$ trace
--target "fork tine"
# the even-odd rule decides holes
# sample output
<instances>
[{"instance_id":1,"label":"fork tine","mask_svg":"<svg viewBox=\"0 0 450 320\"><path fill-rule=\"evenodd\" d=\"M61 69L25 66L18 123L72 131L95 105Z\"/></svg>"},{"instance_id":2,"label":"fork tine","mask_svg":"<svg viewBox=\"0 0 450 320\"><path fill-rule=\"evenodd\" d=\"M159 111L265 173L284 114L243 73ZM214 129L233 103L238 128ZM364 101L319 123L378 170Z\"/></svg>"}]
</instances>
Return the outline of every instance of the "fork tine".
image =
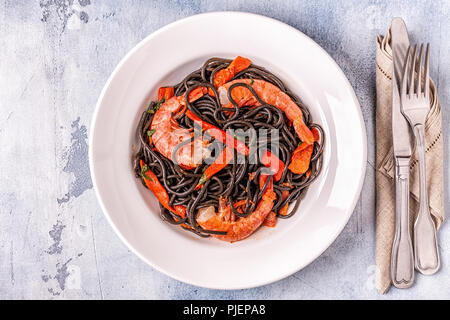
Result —
<instances>
[{"instance_id":1,"label":"fork tine","mask_svg":"<svg viewBox=\"0 0 450 320\"><path fill-rule=\"evenodd\" d=\"M408 69L410 58L412 48L413 47L409 46L407 51L406 58L404 62L403 69L403 73L401 89L401 98L404 99L406 98L407 89Z\"/></svg>"},{"instance_id":2,"label":"fork tine","mask_svg":"<svg viewBox=\"0 0 450 320\"><path fill-rule=\"evenodd\" d=\"M414 45L413 49L412 50L412 60L410 65L410 69L409 84L408 94L411 95L414 93L414 84L415 74L416 56L416 51L417 45Z\"/></svg>"},{"instance_id":3,"label":"fork tine","mask_svg":"<svg viewBox=\"0 0 450 320\"><path fill-rule=\"evenodd\" d=\"M425 69L424 90L424 94L427 99L429 98L430 76L429 78L429 53L430 45L431 44L427 43L425 57Z\"/></svg>"},{"instance_id":4,"label":"fork tine","mask_svg":"<svg viewBox=\"0 0 450 320\"><path fill-rule=\"evenodd\" d=\"M424 47L423 42L420 46L420 48L418 60L419 68L415 85L415 90L416 94L420 94L423 92L422 83L422 78L423 66L422 64L423 48Z\"/></svg>"}]
</instances>

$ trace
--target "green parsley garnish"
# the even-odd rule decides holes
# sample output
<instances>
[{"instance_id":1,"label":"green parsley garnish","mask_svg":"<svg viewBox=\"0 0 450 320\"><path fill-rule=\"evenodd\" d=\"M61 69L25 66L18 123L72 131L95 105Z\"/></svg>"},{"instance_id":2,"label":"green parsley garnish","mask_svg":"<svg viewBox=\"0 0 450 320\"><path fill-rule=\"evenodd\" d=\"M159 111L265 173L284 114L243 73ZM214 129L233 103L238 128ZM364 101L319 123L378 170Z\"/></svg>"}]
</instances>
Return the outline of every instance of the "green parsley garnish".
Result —
<instances>
[{"instance_id":1,"label":"green parsley garnish","mask_svg":"<svg viewBox=\"0 0 450 320\"><path fill-rule=\"evenodd\" d=\"M161 106L165 101L165 98L162 98L160 101L147 111L148 113L152 114L156 112Z\"/></svg>"},{"instance_id":2,"label":"green parsley garnish","mask_svg":"<svg viewBox=\"0 0 450 320\"><path fill-rule=\"evenodd\" d=\"M253 85L254 81L254 79L251 79L251 81L250 85Z\"/></svg>"},{"instance_id":3,"label":"green parsley garnish","mask_svg":"<svg viewBox=\"0 0 450 320\"><path fill-rule=\"evenodd\" d=\"M298 147L304 142L302 141L301 141L298 143Z\"/></svg>"},{"instance_id":4,"label":"green parsley garnish","mask_svg":"<svg viewBox=\"0 0 450 320\"><path fill-rule=\"evenodd\" d=\"M148 170L148 166L146 164L142 167L141 172L141 176L146 179L150 181L152 181L152 179L146 175L146 171Z\"/></svg>"},{"instance_id":5,"label":"green parsley garnish","mask_svg":"<svg viewBox=\"0 0 450 320\"><path fill-rule=\"evenodd\" d=\"M163 97L157 104L158 110L159 108L165 101L165 97Z\"/></svg>"},{"instance_id":6,"label":"green parsley garnish","mask_svg":"<svg viewBox=\"0 0 450 320\"><path fill-rule=\"evenodd\" d=\"M156 130L154 129L149 130L147 131L147 135L150 137L154 134Z\"/></svg>"},{"instance_id":7,"label":"green parsley garnish","mask_svg":"<svg viewBox=\"0 0 450 320\"><path fill-rule=\"evenodd\" d=\"M201 177L198 183L198 185L201 185L205 183L208 179L206 174L204 173Z\"/></svg>"}]
</instances>

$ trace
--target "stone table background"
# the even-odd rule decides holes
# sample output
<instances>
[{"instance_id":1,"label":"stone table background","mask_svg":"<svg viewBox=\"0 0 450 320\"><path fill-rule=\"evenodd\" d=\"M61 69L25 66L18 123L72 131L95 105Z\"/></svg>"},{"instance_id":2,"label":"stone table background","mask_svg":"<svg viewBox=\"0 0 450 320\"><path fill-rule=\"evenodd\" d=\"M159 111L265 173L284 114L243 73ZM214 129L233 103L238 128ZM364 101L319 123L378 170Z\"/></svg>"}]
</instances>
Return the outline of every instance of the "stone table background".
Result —
<instances>
[{"instance_id":1,"label":"stone table background","mask_svg":"<svg viewBox=\"0 0 450 320\"><path fill-rule=\"evenodd\" d=\"M374 207L375 203L374 172L375 38L377 34L384 34L393 16L400 16L405 19L413 41L431 41L431 73L436 82L443 109L445 152L449 152L450 50L450 1L359 1L272 1L268 0L188 1L14 0L7 0L0 3L0 299L129 299L181 299L186 298L253 299L369 299L450 298L450 227L447 221L440 232L442 270L433 277L418 276L415 286L408 290L391 289L387 295L379 295L374 287L375 269ZM122 57L142 39L159 28L178 19L202 12L219 10L240 10L266 15L283 21L307 34L333 56L353 85L360 102L368 134L368 167L363 190L353 216L337 240L312 264L288 278L269 285L248 290L226 291L204 289L178 282L149 267L128 250L115 234L102 213L93 190L88 165L88 133L97 98L108 77ZM449 172L448 156L445 161L446 201L450 200L448 184Z\"/></svg>"}]
</instances>

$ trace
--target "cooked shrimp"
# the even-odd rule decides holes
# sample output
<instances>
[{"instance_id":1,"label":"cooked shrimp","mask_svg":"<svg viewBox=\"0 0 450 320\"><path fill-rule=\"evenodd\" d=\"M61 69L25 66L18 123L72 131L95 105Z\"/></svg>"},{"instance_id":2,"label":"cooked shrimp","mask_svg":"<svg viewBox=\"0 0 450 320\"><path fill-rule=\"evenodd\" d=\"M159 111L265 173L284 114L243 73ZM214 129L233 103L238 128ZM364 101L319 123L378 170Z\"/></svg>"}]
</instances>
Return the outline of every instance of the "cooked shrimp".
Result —
<instances>
[{"instance_id":1,"label":"cooked shrimp","mask_svg":"<svg viewBox=\"0 0 450 320\"><path fill-rule=\"evenodd\" d=\"M235 242L243 239L252 234L255 230L259 228L264 221L267 215L271 212L276 195L273 189L272 181L270 181L262 196L261 200L258 204L255 210L246 217L239 217L235 219L235 217L225 199L221 198L219 200L219 211L217 215L215 212L214 206L209 207L205 210L199 210L197 217L197 221L201 227L207 230L222 231L228 233L224 235L217 235L213 234L212 236L224 241Z\"/></svg>"},{"instance_id":2,"label":"cooked shrimp","mask_svg":"<svg viewBox=\"0 0 450 320\"><path fill-rule=\"evenodd\" d=\"M310 129L306 125L303 120L303 113L297 104L285 93L278 87L264 80L252 79L238 79L227 83L218 88L218 90L220 101L223 107L232 107L232 105L228 98L228 90L233 84L240 83L246 84L252 87L261 100L282 110L293 124L295 130L300 139L309 145L314 143L314 136ZM239 106L255 106L260 105L258 101L249 89L243 86L241 86L232 88L231 97Z\"/></svg>"},{"instance_id":3,"label":"cooked shrimp","mask_svg":"<svg viewBox=\"0 0 450 320\"><path fill-rule=\"evenodd\" d=\"M190 130L180 127L176 120L177 114L184 112L185 102L185 95L172 97L162 104L155 114L151 124L151 129L153 133L151 137L153 143L155 147L161 154L170 159L179 165L187 169L191 169L200 165L203 158L208 153L207 146L209 142L200 137L188 143L184 143L181 147L177 148L178 145L191 139L192 133ZM204 87L199 87L191 91L188 100L193 101L201 97L206 91Z\"/></svg>"}]
</instances>

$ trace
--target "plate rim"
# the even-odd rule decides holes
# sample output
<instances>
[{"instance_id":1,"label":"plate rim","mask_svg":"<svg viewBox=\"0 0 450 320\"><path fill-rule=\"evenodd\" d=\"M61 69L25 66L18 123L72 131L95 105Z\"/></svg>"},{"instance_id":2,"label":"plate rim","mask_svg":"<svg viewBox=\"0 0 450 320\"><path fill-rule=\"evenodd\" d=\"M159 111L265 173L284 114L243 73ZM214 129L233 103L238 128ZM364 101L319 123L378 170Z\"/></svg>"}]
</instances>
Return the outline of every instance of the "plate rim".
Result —
<instances>
[{"instance_id":1,"label":"plate rim","mask_svg":"<svg viewBox=\"0 0 450 320\"><path fill-rule=\"evenodd\" d=\"M96 103L94 111L91 119L89 131L89 148L88 152L90 173L95 194L101 209L109 224L119 238L127 247L132 252L148 265L160 272L172 278L182 282L202 288L224 290L235 290L255 288L273 283L285 278L301 270L312 263L332 245L348 223L354 211L361 194L367 170L367 133L364 119L362 113L360 104L353 87L344 72L328 52L306 34L285 22L264 15L240 11L212 11L210 12L196 14L182 18L165 25L151 33L141 40L132 48L125 55L116 66L103 87ZM236 15L251 16L277 24L288 28L310 42L321 51L322 51L331 63L335 66L342 77L346 86L350 88L350 93L355 106L358 106L357 111L361 132L363 136L362 143L362 169L357 191L354 196L349 210L346 212L345 221L330 238L330 243L311 258L309 262L294 269L278 275L278 276L249 285L239 285L225 287L221 286L204 285L194 280L184 278L166 270L155 263L146 258L133 247L115 224L109 214L97 188L97 180L94 169L93 148L93 144L95 129L100 108L105 95L117 73L121 70L122 66L129 60L132 55L153 38L169 29L188 22L194 21L210 15Z\"/></svg>"}]
</instances>

